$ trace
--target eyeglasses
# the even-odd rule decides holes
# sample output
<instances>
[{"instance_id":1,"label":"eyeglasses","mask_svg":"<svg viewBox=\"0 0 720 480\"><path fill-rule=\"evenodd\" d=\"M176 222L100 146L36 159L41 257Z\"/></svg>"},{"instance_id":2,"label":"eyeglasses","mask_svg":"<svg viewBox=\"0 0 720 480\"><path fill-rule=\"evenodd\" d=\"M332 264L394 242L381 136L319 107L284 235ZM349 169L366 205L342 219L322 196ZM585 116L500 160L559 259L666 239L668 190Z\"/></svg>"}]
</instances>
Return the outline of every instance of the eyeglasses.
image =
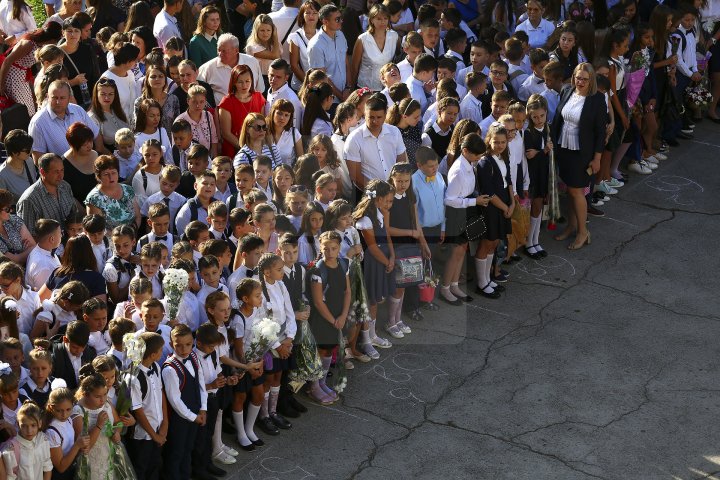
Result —
<instances>
[{"instance_id":1,"label":"eyeglasses","mask_svg":"<svg viewBox=\"0 0 720 480\"><path fill-rule=\"evenodd\" d=\"M308 188L304 185L293 185L289 187L288 191L291 192L304 192L308 191Z\"/></svg>"},{"instance_id":2,"label":"eyeglasses","mask_svg":"<svg viewBox=\"0 0 720 480\"><path fill-rule=\"evenodd\" d=\"M0 209L0 210L6 213L15 213L16 209L15 206L6 206L1 208Z\"/></svg>"},{"instance_id":3,"label":"eyeglasses","mask_svg":"<svg viewBox=\"0 0 720 480\"><path fill-rule=\"evenodd\" d=\"M590 81L589 77L580 77L576 76L575 79L576 84L578 82L585 83Z\"/></svg>"},{"instance_id":4,"label":"eyeglasses","mask_svg":"<svg viewBox=\"0 0 720 480\"><path fill-rule=\"evenodd\" d=\"M114 85L116 84L114 80L109 78L103 77L102 77L98 80L97 84L100 85Z\"/></svg>"},{"instance_id":5,"label":"eyeglasses","mask_svg":"<svg viewBox=\"0 0 720 480\"><path fill-rule=\"evenodd\" d=\"M491 74L499 76L500 75L507 75L507 72L505 71L491 70L490 72Z\"/></svg>"},{"instance_id":6,"label":"eyeglasses","mask_svg":"<svg viewBox=\"0 0 720 480\"><path fill-rule=\"evenodd\" d=\"M263 124L261 125L252 125L251 128L252 128L259 132L262 131L267 131L267 125Z\"/></svg>"}]
</instances>

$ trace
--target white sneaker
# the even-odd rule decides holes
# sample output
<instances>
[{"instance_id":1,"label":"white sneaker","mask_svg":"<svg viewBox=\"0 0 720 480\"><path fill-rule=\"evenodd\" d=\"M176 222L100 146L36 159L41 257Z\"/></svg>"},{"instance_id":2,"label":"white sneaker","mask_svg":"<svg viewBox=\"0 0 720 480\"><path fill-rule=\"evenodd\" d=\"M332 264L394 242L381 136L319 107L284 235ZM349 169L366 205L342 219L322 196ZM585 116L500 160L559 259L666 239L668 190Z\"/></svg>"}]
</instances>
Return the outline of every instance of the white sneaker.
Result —
<instances>
[{"instance_id":1,"label":"white sneaker","mask_svg":"<svg viewBox=\"0 0 720 480\"><path fill-rule=\"evenodd\" d=\"M628 170L632 172L644 175L647 175L652 173L652 171L649 167L645 166L638 162L633 162L628 165Z\"/></svg>"},{"instance_id":2,"label":"white sneaker","mask_svg":"<svg viewBox=\"0 0 720 480\"><path fill-rule=\"evenodd\" d=\"M395 325L399 328L401 332L405 334L409 334L413 332L412 331L410 327L405 324L401 321L400 321Z\"/></svg>"},{"instance_id":3,"label":"white sneaker","mask_svg":"<svg viewBox=\"0 0 720 480\"><path fill-rule=\"evenodd\" d=\"M345 359L344 357L344 367L346 370L350 370L354 369L354 365L350 359L346 357Z\"/></svg>"},{"instance_id":4,"label":"white sneaker","mask_svg":"<svg viewBox=\"0 0 720 480\"><path fill-rule=\"evenodd\" d=\"M656 170L659 166L660 165L656 163L652 163L645 160L641 160L644 165L645 166L651 170Z\"/></svg>"},{"instance_id":5,"label":"white sneaker","mask_svg":"<svg viewBox=\"0 0 720 480\"><path fill-rule=\"evenodd\" d=\"M652 155L645 158L643 158L643 160L649 163L655 164L659 164L659 160L654 156L653 157Z\"/></svg>"},{"instance_id":6,"label":"white sneaker","mask_svg":"<svg viewBox=\"0 0 720 480\"><path fill-rule=\"evenodd\" d=\"M685 128L680 130L683 134L690 135L694 134L694 130L691 128Z\"/></svg>"},{"instance_id":7,"label":"white sneaker","mask_svg":"<svg viewBox=\"0 0 720 480\"><path fill-rule=\"evenodd\" d=\"M611 177L610 180L603 182L605 183L609 186L613 188L620 188L624 186L624 182L613 177Z\"/></svg>"},{"instance_id":8,"label":"white sneaker","mask_svg":"<svg viewBox=\"0 0 720 480\"><path fill-rule=\"evenodd\" d=\"M392 344L389 340L376 336L371 339L371 342L372 346L380 348L388 348L392 347Z\"/></svg>"},{"instance_id":9,"label":"white sneaker","mask_svg":"<svg viewBox=\"0 0 720 480\"><path fill-rule=\"evenodd\" d=\"M236 463L236 459L234 457L227 454L223 451L222 451L213 457L213 461L226 465L231 465L235 463Z\"/></svg>"},{"instance_id":10,"label":"white sneaker","mask_svg":"<svg viewBox=\"0 0 720 480\"><path fill-rule=\"evenodd\" d=\"M655 158L661 161L667 160L667 158L668 158L666 154L659 152L653 155Z\"/></svg>"},{"instance_id":11,"label":"white sneaker","mask_svg":"<svg viewBox=\"0 0 720 480\"><path fill-rule=\"evenodd\" d=\"M614 195L618 193L618 190L609 185L606 181L602 181L600 184L602 187L601 191L608 195Z\"/></svg>"},{"instance_id":12,"label":"white sneaker","mask_svg":"<svg viewBox=\"0 0 720 480\"><path fill-rule=\"evenodd\" d=\"M222 446L222 450L227 454L234 457L239 455L239 452L232 448L224 444Z\"/></svg>"},{"instance_id":13,"label":"white sneaker","mask_svg":"<svg viewBox=\"0 0 720 480\"><path fill-rule=\"evenodd\" d=\"M596 207L603 206L605 202L601 200L595 199L593 199L591 203L592 203L592 206Z\"/></svg>"}]
</instances>

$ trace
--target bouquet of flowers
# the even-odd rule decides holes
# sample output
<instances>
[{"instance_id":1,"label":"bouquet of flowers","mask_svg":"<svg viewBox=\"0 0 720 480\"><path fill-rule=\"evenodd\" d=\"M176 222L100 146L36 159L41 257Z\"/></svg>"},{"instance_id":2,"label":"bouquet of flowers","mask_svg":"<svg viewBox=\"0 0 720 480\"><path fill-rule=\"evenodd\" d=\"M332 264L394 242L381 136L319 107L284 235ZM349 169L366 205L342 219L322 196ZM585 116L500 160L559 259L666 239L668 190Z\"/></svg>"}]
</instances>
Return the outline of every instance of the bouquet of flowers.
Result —
<instances>
[{"instance_id":1,"label":"bouquet of flowers","mask_svg":"<svg viewBox=\"0 0 720 480\"><path fill-rule=\"evenodd\" d=\"M244 358L246 363L251 363L259 361L271 348L271 347L278 340L280 331L280 325L275 322L269 316L264 318L259 322L253 325L252 330L252 339L249 346L244 353Z\"/></svg>"},{"instance_id":2,"label":"bouquet of flowers","mask_svg":"<svg viewBox=\"0 0 720 480\"><path fill-rule=\"evenodd\" d=\"M189 282L189 274L184 270L171 268L167 270L163 279L163 287L167 304L168 316L171 321L176 320L180 302L184 293L187 289Z\"/></svg>"},{"instance_id":3,"label":"bouquet of flowers","mask_svg":"<svg viewBox=\"0 0 720 480\"><path fill-rule=\"evenodd\" d=\"M297 346L296 355L297 368L291 371L289 376L290 386L295 392L299 391L305 383L320 379L323 375L322 366L317 350L316 342L307 321L299 322L299 342Z\"/></svg>"},{"instance_id":4,"label":"bouquet of flowers","mask_svg":"<svg viewBox=\"0 0 720 480\"><path fill-rule=\"evenodd\" d=\"M114 425L108 420L102 430L102 434L111 439L110 444L110 458L109 467L106 474L106 478L111 478L115 480L137 480L136 474L122 441L114 442L112 438L116 430L122 429L124 426L121 421Z\"/></svg>"},{"instance_id":5,"label":"bouquet of flowers","mask_svg":"<svg viewBox=\"0 0 720 480\"><path fill-rule=\"evenodd\" d=\"M127 369L123 370L119 378L121 379L118 387L116 408L119 416L128 416L132 404L130 383L135 377L137 373L137 369L143 358L145 351L145 343L141 338L135 337L134 333L126 333L123 338L123 345L126 358L131 362Z\"/></svg>"},{"instance_id":6,"label":"bouquet of flowers","mask_svg":"<svg viewBox=\"0 0 720 480\"><path fill-rule=\"evenodd\" d=\"M86 453L80 453L77 458L77 463L76 478L79 480L90 480L91 476L89 461L88 457ZM83 410L83 423L82 427L81 436L88 436L89 432L89 415L87 410Z\"/></svg>"},{"instance_id":7,"label":"bouquet of flowers","mask_svg":"<svg viewBox=\"0 0 720 480\"><path fill-rule=\"evenodd\" d=\"M688 87L685 92L687 102L693 105L698 108L702 108L707 107L708 103L712 101L712 94L701 84L696 85Z\"/></svg>"},{"instance_id":8,"label":"bouquet of flowers","mask_svg":"<svg viewBox=\"0 0 720 480\"><path fill-rule=\"evenodd\" d=\"M364 279L362 267L360 261L359 256L356 256L350 260L349 270L348 274L350 278L351 298L351 303L347 321L348 325L366 323L371 320L369 313L367 298L367 293L364 284Z\"/></svg>"},{"instance_id":9,"label":"bouquet of flowers","mask_svg":"<svg viewBox=\"0 0 720 480\"><path fill-rule=\"evenodd\" d=\"M627 103L629 108L632 109L637 101L640 92L645 79L649 73L652 55L650 49L646 47L641 50L636 51L633 55L630 62L630 70L626 75L626 81Z\"/></svg>"}]
</instances>

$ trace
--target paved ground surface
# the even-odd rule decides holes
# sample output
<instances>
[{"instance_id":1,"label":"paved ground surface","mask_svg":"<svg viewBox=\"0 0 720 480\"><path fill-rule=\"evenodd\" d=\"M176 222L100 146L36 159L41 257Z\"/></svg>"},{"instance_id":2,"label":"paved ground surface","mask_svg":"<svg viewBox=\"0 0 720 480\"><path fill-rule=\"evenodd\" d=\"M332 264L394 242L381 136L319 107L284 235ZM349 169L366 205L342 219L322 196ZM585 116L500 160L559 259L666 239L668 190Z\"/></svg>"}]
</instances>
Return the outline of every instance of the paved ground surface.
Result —
<instances>
[{"instance_id":1,"label":"paved ground surface","mask_svg":"<svg viewBox=\"0 0 720 480\"><path fill-rule=\"evenodd\" d=\"M544 244L551 255L540 263L525 259L512 267L508 291L499 301L476 300L466 308L447 307L421 324L413 324L414 333L383 352L381 360L354 369L343 401L331 407L310 406L310 411L279 437L264 438L268 446L251 454L242 453L229 478L260 480L339 479L669 479L720 478L720 377L718 373L720 332L718 240L720 236L720 128L706 121L696 127L697 140L685 143L650 177L635 176L605 208L607 216L590 222L593 244L578 252L570 252L543 232Z\"/></svg>"}]
</instances>

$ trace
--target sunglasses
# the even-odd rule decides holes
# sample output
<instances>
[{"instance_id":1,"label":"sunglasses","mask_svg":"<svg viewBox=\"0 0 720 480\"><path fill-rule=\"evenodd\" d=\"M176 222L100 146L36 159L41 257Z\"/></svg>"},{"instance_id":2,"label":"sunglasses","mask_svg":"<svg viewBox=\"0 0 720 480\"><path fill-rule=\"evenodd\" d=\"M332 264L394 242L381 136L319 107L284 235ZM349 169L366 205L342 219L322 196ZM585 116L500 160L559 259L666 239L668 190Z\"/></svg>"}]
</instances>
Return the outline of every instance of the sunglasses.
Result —
<instances>
[{"instance_id":1,"label":"sunglasses","mask_svg":"<svg viewBox=\"0 0 720 480\"><path fill-rule=\"evenodd\" d=\"M288 191L291 192L304 192L308 191L308 188L304 185L293 185L289 187Z\"/></svg>"},{"instance_id":2,"label":"sunglasses","mask_svg":"<svg viewBox=\"0 0 720 480\"><path fill-rule=\"evenodd\" d=\"M252 125L251 128L252 128L259 132L262 131L267 131L267 125L263 124L261 125Z\"/></svg>"},{"instance_id":3,"label":"sunglasses","mask_svg":"<svg viewBox=\"0 0 720 480\"><path fill-rule=\"evenodd\" d=\"M116 85L115 81L112 79L104 77L101 77L97 82L98 85Z\"/></svg>"}]
</instances>

